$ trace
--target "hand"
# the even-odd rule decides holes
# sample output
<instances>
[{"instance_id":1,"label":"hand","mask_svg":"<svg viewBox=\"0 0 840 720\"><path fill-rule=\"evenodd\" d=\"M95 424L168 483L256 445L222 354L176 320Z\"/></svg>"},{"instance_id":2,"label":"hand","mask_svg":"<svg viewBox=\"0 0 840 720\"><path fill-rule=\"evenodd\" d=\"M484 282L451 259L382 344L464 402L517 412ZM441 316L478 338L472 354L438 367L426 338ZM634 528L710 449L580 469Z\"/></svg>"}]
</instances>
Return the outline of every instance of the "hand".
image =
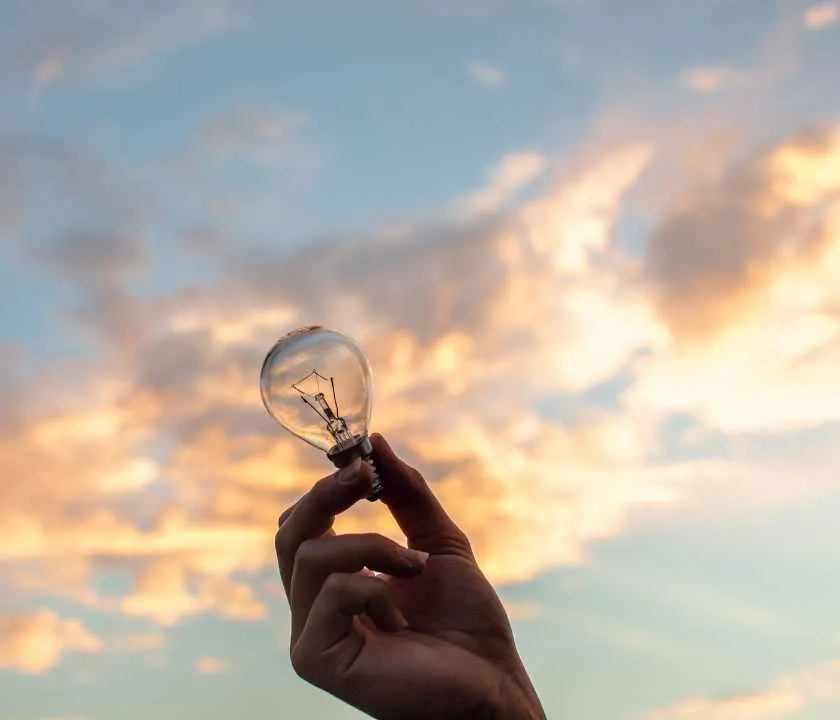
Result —
<instances>
[{"instance_id":1,"label":"hand","mask_svg":"<svg viewBox=\"0 0 840 720\"><path fill-rule=\"evenodd\" d=\"M380 720L539 720L546 717L516 650L510 625L499 599L477 565L467 538L447 515L420 474L400 460L380 436L373 435L374 460L384 486L382 498L408 540L408 549L376 534L337 536L332 529L334 517L365 497L371 482L370 467L359 462L323 479L281 516L276 542L280 572L292 613L291 654L293 668L302 678Z\"/></svg>"}]
</instances>

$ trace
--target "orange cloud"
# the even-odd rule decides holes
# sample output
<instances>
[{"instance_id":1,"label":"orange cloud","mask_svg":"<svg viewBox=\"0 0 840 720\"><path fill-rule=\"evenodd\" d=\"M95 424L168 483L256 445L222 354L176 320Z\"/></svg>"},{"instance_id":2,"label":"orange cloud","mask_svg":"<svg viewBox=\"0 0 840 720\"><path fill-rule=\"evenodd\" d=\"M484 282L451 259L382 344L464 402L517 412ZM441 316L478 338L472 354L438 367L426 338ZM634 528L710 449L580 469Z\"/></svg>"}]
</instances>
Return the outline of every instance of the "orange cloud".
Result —
<instances>
[{"instance_id":1,"label":"orange cloud","mask_svg":"<svg viewBox=\"0 0 840 720\"><path fill-rule=\"evenodd\" d=\"M794 712L802 708L802 699L794 693L769 691L761 694L716 700L697 699L690 700L663 711L651 714L648 720L760 720L789 717Z\"/></svg>"},{"instance_id":2,"label":"orange cloud","mask_svg":"<svg viewBox=\"0 0 840 720\"><path fill-rule=\"evenodd\" d=\"M197 672L201 674L213 675L227 672L230 667L228 663L220 659L213 657L202 657L196 661L195 667Z\"/></svg>"},{"instance_id":3,"label":"orange cloud","mask_svg":"<svg viewBox=\"0 0 840 720\"><path fill-rule=\"evenodd\" d=\"M251 254L231 263L214 287L142 302L125 295L133 332L102 326L103 357L74 369L70 385L63 367L18 390L20 403L4 412L0 456L9 481L0 486L0 527L8 541L0 549L4 579L17 594L59 593L96 609L169 624L208 613L256 621L267 613L255 576L274 565L272 539L278 513L330 469L325 459L283 433L267 416L258 397L257 372L264 352L285 326L317 320L354 334L371 357L376 377L374 421L427 475L446 506L467 531L489 577L497 583L524 581L559 564L583 561L588 542L620 533L632 508L678 504L691 480L737 476L741 469L721 462L662 459L658 425L669 413L684 410L725 428L824 420L834 413L825 390L835 379L830 302L837 292L830 200L837 184L835 140L791 142L765 154L667 217L653 238L645 267L615 244L615 227L627 195L656 157L646 141L617 147L563 177L552 191L500 216L411 229L401 236L374 238L362 253L354 243L327 244L285 255ZM381 507L364 504L340 521L343 529L397 533ZM769 241L738 237L711 261L705 252L728 217ZM121 597L102 597L93 576L115 570L129 575L132 585ZM623 401L598 411L585 395L607 383L631 386ZM794 220L825 204L824 229L814 240ZM118 281L131 254L117 248L107 266ZM687 299L704 312L686 311Z\"/></svg>"},{"instance_id":4,"label":"orange cloud","mask_svg":"<svg viewBox=\"0 0 840 720\"><path fill-rule=\"evenodd\" d=\"M0 615L0 668L10 669L32 674L45 673L60 663L65 654L74 652L93 653L102 651L104 647L103 641L91 632L78 620L61 618L51 611L41 610L27 615Z\"/></svg>"},{"instance_id":5,"label":"orange cloud","mask_svg":"<svg viewBox=\"0 0 840 720\"><path fill-rule=\"evenodd\" d=\"M696 698L679 703L669 708L654 712L647 716L647 720L767 720L793 717L814 702L837 697L840 693L840 663L833 662L808 669L800 673L778 679L768 690L754 694L717 699Z\"/></svg>"},{"instance_id":6,"label":"orange cloud","mask_svg":"<svg viewBox=\"0 0 840 720\"><path fill-rule=\"evenodd\" d=\"M273 565L271 540L279 511L329 468L325 460L285 435L269 419L260 405L256 375L262 355L285 323L304 322L304 308L359 337L377 370L375 426L392 434L423 465L445 501L472 536L492 578L498 581L527 578L556 563L579 560L585 540L617 532L628 504L669 499L655 473L641 482L646 430L625 417L585 420L569 430L541 418L531 405L559 393L583 390L615 374L656 327L639 294L622 280L622 263L611 256L609 236L624 194L651 160L650 148L639 145L593 164L549 195L497 222L449 228L450 241L430 245L426 228L399 244L382 244L363 265L341 245L317 250L320 263L312 265L308 250L288 260L261 259L235 268L212 294L168 298L132 312L144 325L132 338L132 354L124 354L121 333L114 335L115 355L75 374L73 387L42 405L42 388L52 387L50 378L27 390L29 410L12 420L0 443L0 455L12 481L3 485L0 524L10 541L0 551L22 580L25 568L38 567L38 577L51 578L69 564L76 570L56 591L99 609L171 624L206 612L255 621L267 612L247 578ZM122 597L101 597L92 589L91 576L107 567L128 570L134 583ZM540 170L545 160L536 156L499 166L519 183ZM347 522L393 533L390 522L362 510ZM430 300L423 309L404 280L408 266ZM536 511L522 490L525 478L546 499ZM488 516L506 524L507 533L488 533ZM463 501L465 486L483 499L468 507ZM472 266L465 275L461 258Z\"/></svg>"},{"instance_id":7,"label":"orange cloud","mask_svg":"<svg viewBox=\"0 0 840 720\"><path fill-rule=\"evenodd\" d=\"M730 68L715 66L697 67L685 71L681 78L683 86L697 92L704 93L713 93L743 85L747 79L744 73Z\"/></svg>"},{"instance_id":8,"label":"orange cloud","mask_svg":"<svg viewBox=\"0 0 840 720\"><path fill-rule=\"evenodd\" d=\"M522 602L504 602L503 604L506 612L509 618L512 622L525 622L533 620L539 617L542 613L542 608L538 603Z\"/></svg>"},{"instance_id":9,"label":"orange cloud","mask_svg":"<svg viewBox=\"0 0 840 720\"><path fill-rule=\"evenodd\" d=\"M821 30L836 24L840 18L840 5L836 2L824 2L811 7L806 11L804 19L805 25L812 30Z\"/></svg>"},{"instance_id":10,"label":"orange cloud","mask_svg":"<svg viewBox=\"0 0 840 720\"><path fill-rule=\"evenodd\" d=\"M672 332L672 349L653 355L638 366L636 383L626 398L634 410L689 413L714 426L730 431L808 427L837 419L837 406L829 400L840 392L840 260L840 132L790 142L732 170L723 180L687 199L683 208L669 219L651 239L646 266L658 312Z\"/></svg>"}]
</instances>

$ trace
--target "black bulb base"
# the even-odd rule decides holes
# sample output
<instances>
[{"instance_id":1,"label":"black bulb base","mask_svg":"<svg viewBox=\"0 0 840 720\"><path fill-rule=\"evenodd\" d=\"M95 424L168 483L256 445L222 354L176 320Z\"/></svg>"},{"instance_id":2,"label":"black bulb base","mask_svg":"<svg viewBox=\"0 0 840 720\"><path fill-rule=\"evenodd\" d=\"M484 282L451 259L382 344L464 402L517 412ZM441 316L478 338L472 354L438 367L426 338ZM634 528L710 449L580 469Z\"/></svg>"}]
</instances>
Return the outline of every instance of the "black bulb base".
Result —
<instances>
[{"instance_id":1,"label":"black bulb base","mask_svg":"<svg viewBox=\"0 0 840 720\"><path fill-rule=\"evenodd\" d=\"M372 472L372 482L370 491L367 496L367 501L374 502L380 499L383 490L383 486L373 459L373 446L367 435L358 438L356 442L350 445L337 446L328 452L327 456L336 467L341 468L348 466L358 457L370 465Z\"/></svg>"}]
</instances>

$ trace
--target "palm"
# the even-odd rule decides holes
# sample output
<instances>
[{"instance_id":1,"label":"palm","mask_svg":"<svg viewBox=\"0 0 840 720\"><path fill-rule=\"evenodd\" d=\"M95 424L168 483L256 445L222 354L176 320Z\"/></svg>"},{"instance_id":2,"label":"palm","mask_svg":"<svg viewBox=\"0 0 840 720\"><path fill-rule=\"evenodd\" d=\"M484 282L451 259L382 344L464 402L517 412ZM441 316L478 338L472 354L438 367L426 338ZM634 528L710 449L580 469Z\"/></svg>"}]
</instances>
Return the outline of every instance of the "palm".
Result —
<instances>
[{"instance_id":1,"label":"palm","mask_svg":"<svg viewBox=\"0 0 840 720\"><path fill-rule=\"evenodd\" d=\"M350 666L345 666L346 697L353 698L358 707L383 720L406 720L462 718L485 720L493 717L498 695L505 679L493 657L502 652L506 621L493 613L487 616L480 597L486 596L484 580L469 561L461 558L440 556L430 561L421 577L410 580L388 579L395 603L408 619L411 628L398 634L380 633L369 622L360 620L358 626L361 648ZM460 593L451 578L460 578Z\"/></svg>"},{"instance_id":2,"label":"palm","mask_svg":"<svg viewBox=\"0 0 840 720\"><path fill-rule=\"evenodd\" d=\"M422 575L410 580L387 578L394 601L409 621L410 629L397 635L379 633L367 623L359 627L364 638L360 652L345 677L352 686L360 707L376 711L376 717L414 718L491 718L495 697L505 680L500 669L510 661L511 636L509 626L498 599L472 559L451 555L442 555L431 558ZM376 687L376 700L369 706L367 693L359 690ZM407 703L414 709L410 714L406 709Z\"/></svg>"},{"instance_id":3,"label":"palm","mask_svg":"<svg viewBox=\"0 0 840 720\"><path fill-rule=\"evenodd\" d=\"M494 591L472 559L458 555L438 555L432 557L420 577L407 580L391 578L389 582L396 603L408 620L414 631L459 647L481 658L495 660L510 647L511 631L503 609Z\"/></svg>"}]
</instances>

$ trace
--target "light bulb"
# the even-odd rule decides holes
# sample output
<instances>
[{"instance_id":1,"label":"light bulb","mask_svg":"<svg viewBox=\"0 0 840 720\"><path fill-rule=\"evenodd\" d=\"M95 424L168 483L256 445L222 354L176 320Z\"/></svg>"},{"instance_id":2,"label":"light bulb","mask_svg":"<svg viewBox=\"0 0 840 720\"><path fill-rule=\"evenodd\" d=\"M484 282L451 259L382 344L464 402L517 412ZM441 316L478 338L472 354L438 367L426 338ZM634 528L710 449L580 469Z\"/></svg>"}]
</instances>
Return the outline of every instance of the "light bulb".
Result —
<instances>
[{"instance_id":1,"label":"light bulb","mask_svg":"<svg viewBox=\"0 0 840 720\"><path fill-rule=\"evenodd\" d=\"M372 447L368 434L372 403L372 373L367 359L355 341L339 332L318 326L311 326L292 331L280 339L269 351L263 363L260 375L261 396L267 411L281 426L305 442L323 451L336 467L344 467L360 457L373 467L373 483L367 499L374 501L381 495L382 487L372 460Z\"/></svg>"}]
</instances>

